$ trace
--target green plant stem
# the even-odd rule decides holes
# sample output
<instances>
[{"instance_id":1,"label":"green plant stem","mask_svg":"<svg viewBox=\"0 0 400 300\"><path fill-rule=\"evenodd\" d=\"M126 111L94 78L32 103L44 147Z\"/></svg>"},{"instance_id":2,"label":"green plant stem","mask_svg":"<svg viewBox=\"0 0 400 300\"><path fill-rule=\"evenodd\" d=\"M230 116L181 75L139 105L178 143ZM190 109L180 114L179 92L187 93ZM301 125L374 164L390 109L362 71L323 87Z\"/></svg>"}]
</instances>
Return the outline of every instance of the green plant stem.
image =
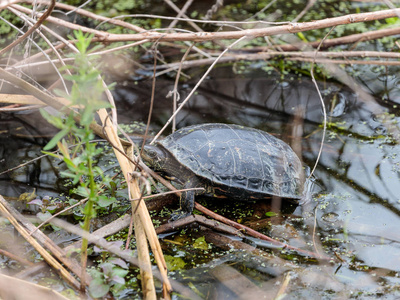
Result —
<instances>
[{"instance_id":1,"label":"green plant stem","mask_svg":"<svg viewBox=\"0 0 400 300\"><path fill-rule=\"evenodd\" d=\"M92 159L89 155L88 160L88 167L90 182L90 193L88 201L86 205L87 209L85 213L85 217L83 227L83 231L89 232L90 228L90 223L94 206L94 200L96 196L96 185L94 179L92 167ZM82 238L81 255L81 265L82 269L81 284L81 291L85 291L85 276L87 261L87 254L88 242L87 238ZM88 139L85 144L87 150L91 145ZM87 130L91 130L88 127Z\"/></svg>"}]
</instances>

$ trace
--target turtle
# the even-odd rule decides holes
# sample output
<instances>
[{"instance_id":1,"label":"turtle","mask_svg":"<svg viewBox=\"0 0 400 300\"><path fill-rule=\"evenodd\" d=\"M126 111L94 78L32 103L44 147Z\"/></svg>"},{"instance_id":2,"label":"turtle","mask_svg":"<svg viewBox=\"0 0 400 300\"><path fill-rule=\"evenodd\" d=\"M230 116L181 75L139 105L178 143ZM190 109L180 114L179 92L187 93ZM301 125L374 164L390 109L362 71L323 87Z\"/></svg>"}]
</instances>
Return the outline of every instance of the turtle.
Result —
<instances>
[{"instance_id":1,"label":"turtle","mask_svg":"<svg viewBox=\"0 0 400 300\"><path fill-rule=\"evenodd\" d=\"M194 207L194 199L196 195L230 198L237 200L248 200L269 198L273 196L290 199L300 199L303 191L302 180L304 171L300 160L293 150L286 143L266 132L256 129L233 124L207 123L181 128L153 145L144 145L143 159L156 171L167 175L187 189L202 187L204 190L191 190L183 191L180 200L180 209L172 214L171 220L176 220L190 215Z\"/></svg>"}]
</instances>

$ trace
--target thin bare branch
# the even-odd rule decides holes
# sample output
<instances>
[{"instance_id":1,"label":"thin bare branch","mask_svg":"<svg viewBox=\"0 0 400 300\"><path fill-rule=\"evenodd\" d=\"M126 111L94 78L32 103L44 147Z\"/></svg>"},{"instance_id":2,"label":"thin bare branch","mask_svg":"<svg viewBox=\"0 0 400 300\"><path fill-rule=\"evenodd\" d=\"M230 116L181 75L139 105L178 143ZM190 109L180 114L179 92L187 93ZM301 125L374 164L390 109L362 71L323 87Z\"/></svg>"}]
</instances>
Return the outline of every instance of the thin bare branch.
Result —
<instances>
[{"instance_id":1,"label":"thin bare branch","mask_svg":"<svg viewBox=\"0 0 400 300\"><path fill-rule=\"evenodd\" d=\"M245 39L245 37L241 37L226 48L215 60L204 74L200 79L195 86L191 91L186 98L172 115L161 130L156 135L151 142L151 144L154 143L166 128L172 121L178 113L188 101L197 89L220 59L226 52L237 44Z\"/></svg>"},{"instance_id":2,"label":"thin bare branch","mask_svg":"<svg viewBox=\"0 0 400 300\"><path fill-rule=\"evenodd\" d=\"M174 114L177 108L177 103L180 99L179 93L178 90L178 85L182 68L180 67L184 64L182 64L186 59L192 48L193 48L194 44L192 44L186 51L181 60L181 63L176 75L173 91L169 93L172 93L173 95L173 114ZM172 132L175 132L176 128L176 118L173 119L172 128ZM153 75L156 76L156 74Z\"/></svg>"},{"instance_id":3,"label":"thin bare branch","mask_svg":"<svg viewBox=\"0 0 400 300\"><path fill-rule=\"evenodd\" d=\"M34 42L34 43L47 59L47 60L53 67L53 68L58 75L63 85L65 93L69 94L65 81L61 75L61 74L59 70L56 66L54 62L52 62L49 56ZM58 61L62 64L61 65L65 66L65 64L60 54L55 48L53 45L41 31L37 31L40 36L47 44L53 51L53 53L58 57ZM33 19L16 10L9 6L8 10L9 10L25 21L29 26L33 27L35 23ZM71 73L68 69L64 70L70 75L71 75ZM18 29L21 33L22 31ZM12 24L11 25L14 27Z\"/></svg>"},{"instance_id":4,"label":"thin bare branch","mask_svg":"<svg viewBox=\"0 0 400 300\"><path fill-rule=\"evenodd\" d=\"M299 14L292 22L298 22L298 20L299 20L309 11L311 7L315 4L316 0L308 0L306 7L302 10Z\"/></svg>"},{"instance_id":5,"label":"thin bare branch","mask_svg":"<svg viewBox=\"0 0 400 300\"><path fill-rule=\"evenodd\" d=\"M284 248L290 249L307 256L315 257L329 260L329 258L324 255L317 254L312 252L297 248L269 237L254 230L246 226L233 221L219 215L209 210L203 206L196 202L194 208L204 213L218 221L220 221L237 229L243 231L241 232L257 238L268 241L276 245L278 245Z\"/></svg>"},{"instance_id":6,"label":"thin bare branch","mask_svg":"<svg viewBox=\"0 0 400 300\"><path fill-rule=\"evenodd\" d=\"M400 57L400 53L394 52L366 51L353 51L331 52L319 52L315 55L315 51L307 51L303 52L301 51L291 52L269 51L270 52L254 53L231 53L219 59L219 63L223 63L239 61L267 60L272 58L281 56L287 59L302 61L312 61L316 56L316 62L328 62L323 58L339 58L354 57L367 58L372 57L399 59ZM215 58L208 58L206 59L187 60L182 62L177 62L158 66L158 69L164 71L157 72L157 77L167 72L170 72L179 68L184 69L212 64L215 60ZM400 63L397 61L389 61L367 60L328 60L332 63L343 64L379 64L396 65Z\"/></svg>"},{"instance_id":7,"label":"thin bare branch","mask_svg":"<svg viewBox=\"0 0 400 300\"><path fill-rule=\"evenodd\" d=\"M138 32L144 32L145 30L138 26L119 20L111 18L109 18L90 12L81 8L77 8L73 6L62 3L57 2L55 7L62 9L70 11L73 11L81 15L85 16L94 20L100 21L123 27ZM19 1L22 2L30 3L47 4L47 6L50 2L49 1L41 0L22 0L24 1Z\"/></svg>"},{"instance_id":8,"label":"thin bare branch","mask_svg":"<svg viewBox=\"0 0 400 300\"><path fill-rule=\"evenodd\" d=\"M323 147L325 140L326 131L327 119L327 115L324 101L317 83L314 76L314 60L311 65L311 69L310 71L311 77L317 91L321 105L323 114L323 128L321 140L321 143L315 163L310 173L309 178L311 178L319 162L319 160L321 156ZM320 43L321 46L323 42L327 37L328 37L334 28L333 26L330 31L326 34L324 38ZM315 54L316 56L319 50L319 47L315 50Z\"/></svg>"},{"instance_id":9,"label":"thin bare branch","mask_svg":"<svg viewBox=\"0 0 400 300\"><path fill-rule=\"evenodd\" d=\"M41 14L41 16L39 19L29 30L16 40L1 50L0 51L0 56L22 42L24 40L30 35L38 28L39 28L42 23L49 17L54 8L55 4L55 0L52 0L50 5L46 11L45 13Z\"/></svg>"},{"instance_id":10,"label":"thin bare branch","mask_svg":"<svg viewBox=\"0 0 400 300\"><path fill-rule=\"evenodd\" d=\"M193 0L188 0L182 8L183 9L179 9L171 0L165 0L163 1L178 13L178 14L170 24L168 27L171 28L173 28L182 16L196 31L200 32L204 32L203 31L197 24L190 20L188 16L185 13L191 4L192 4Z\"/></svg>"}]
</instances>

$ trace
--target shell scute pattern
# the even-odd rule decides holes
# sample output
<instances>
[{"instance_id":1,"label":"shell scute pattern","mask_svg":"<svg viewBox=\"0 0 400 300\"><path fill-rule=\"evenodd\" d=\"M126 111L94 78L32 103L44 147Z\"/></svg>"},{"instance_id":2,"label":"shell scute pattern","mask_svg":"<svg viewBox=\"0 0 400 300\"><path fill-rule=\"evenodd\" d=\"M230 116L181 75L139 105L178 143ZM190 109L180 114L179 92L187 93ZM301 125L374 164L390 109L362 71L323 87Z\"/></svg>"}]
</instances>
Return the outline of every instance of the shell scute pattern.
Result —
<instances>
[{"instance_id":1,"label":"shell scute pattern","mask_svg":"<svg viewBox=\"0 0 400 300\"><path fill-rule=\"evenodd\" d=\"M262 190L262 186L263 182L262 178L249 178L248 181L248 189L253 190L258 190L256 191Z\"/></svg>"},{"instance_id":2,"label":"shell scute pattern","mask_svg":"<svg viewBox=\"0 0 400 300\"><path fill-rule=\"evenodd\" d=\"M258 130L237 125L219 124L201 124L180 129L160 142L178 161L199 176L209 180L213 183L225 186L227 190L231 187L243 190L274 195L291 198L299 198L300 189L300 177L302 173L301 162L293 151L287 144L265 132Z\"/></svg>"}]
</instances>

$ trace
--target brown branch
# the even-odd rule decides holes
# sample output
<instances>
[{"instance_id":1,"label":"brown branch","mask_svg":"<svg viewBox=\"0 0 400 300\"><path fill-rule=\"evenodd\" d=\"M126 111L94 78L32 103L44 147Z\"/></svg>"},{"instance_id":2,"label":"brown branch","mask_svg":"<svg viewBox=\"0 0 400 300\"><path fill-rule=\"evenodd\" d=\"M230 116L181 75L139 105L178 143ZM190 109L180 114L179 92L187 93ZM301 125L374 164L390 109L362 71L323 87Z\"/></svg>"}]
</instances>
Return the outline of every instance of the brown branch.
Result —
<instances>
[{"instance_id":1,"label":"brown branch","mask_svg":"<svg viewBox=\"0 0 400 300\"><path fill-rule=\"evenodd\" d=\"M219 59L219 63L224 63L240 61L267 60L278 56L287 57L292 60L298 60L311 61L307 59L310 59L314 57L314 52L309 51L305 52L295 51L297 52L291 52L269 51L270 52L256 53L239 53L241 54L231 53ZM321 62L321 59L330 57L333 58L359 57L363 58L372 57L400 59L400 53L392 52L366 51L346 51L344 52L318 52L317 56L317 62ZM201 59L178 62L158 66L158 69L163 71L157 73L157 76L170 71L180 68L184 69L212 64L215 60L215 58L207 58ZM400 63L397 61L388 61L348 60L331 60L328 62L346 64L391 64L396 65Z\"/></svg>"},{"instance_id":2,"label":"brown branch","mask_svg":"<svg viewBox=\"0 0 400 300\"><path fill-rule=\"evenodd\" d=\"M81 26L56 18L49 16L47 20L62 26L73 29L80 29L84 32L89 32L95 34L93 41L109 42L136 41L147 39L151 41L196 41L198 42L225 39L238 39L242 37L248 37L252 38L282 34L286 34L295 33L318 29L327 28L334 26L377 20L395 17L400 13L400 9L391 9L371 12L355 14L351 14L343 16L308 22L298 23L292 23L273 27L249 29L238 31L210 32L194 33L161 33L153 31L144 32L136 34L109 34L105 32L91 29ZM31 10L18 5L11 6L23 12L30 13Z\"/></svg>"},{"instance_id":3,"label":"brown branch","mask_svg":"<svg viewBox=\"0 0 400 300\"><path fill-rule=\"evenodd\" d=\"M5 256L22 264L23 265L31 267L35 266L35 263L34 263L16 255L8 251L1 249L0 250L0 255L1 255Z\"/></svg>"},{"instance_id":4,"label":"brown branch","mask_svg":"<svg viewBox=\"0 0 400 300\"><path fill-rule=\"evenodd\" d=\"M329 39L325 40L323 44L321 45L321 49L326 49L330 47L335 46L353 43L366 41L373 40L381 38L388 36L396 35L400 34L400 27L396 27L394 28L389 28L372 31L364 32L365 33L354 34L342 37ZM305 48L308 46L315 48L319 46L320 40L315 42L308 43L290 44L278 45L274 46L284 51L294 51ZM263 47L259 48L254 48L250 50L254 51L264 51L272 47Z\"/></svg>"},{"instance_id":5,"label":"brown branch","mask_svg":"<svg viewBox=\"0 0 400 300\"><path fill-rule=\"evenodd\" d=\"M100 238L104 238L120 231L127 227L129 225L130 215L127 214L110 223L103 226L97 230L92 233L91 234ZM20 278L25 278L35 273L42 271L46 266L46 264L38 263L31 267L24 270L16 274L15 277ZM67 253L75 249L79 249L81 246L82 240L79 240L63 248L63 251ZM36 222L40 221L37 217L32 217L33 221L31 222Z\"/></svg>"},{"instance_id":6,"label":"brown branch","mask_svg":"<svg viewBox=\"0 0 400 300\"><path fill-rule=\"evenodd\" d=\"M260 239L268 241L276 245L292 250L296 251L305 255L322 259L329 260L330 258L323 255L321 256L313 252L308 251L297 248L269 237L254 230L246 226L233 221L215 213L196 202L194 208L211 217L218 221L222 222L235 228L241 231L241 232Z\"/></svg>"},{"instance_id":7,"label":"brown branch","mask_svg":"<svg viewBox=\"0 0 400 300\"><path fill-rule=\"evenodd\" d=\"M171 222L166 222L168 223L163 224L156 228L156 231L158 234L167 232L174 231L179 228L190 225L190 224L195 223L209 227L217 231L222 232L226 234L234 235L243 237L243 234L238 230L233 227L217 221L215 220L209 219L203 216L199 215L190 215L188 217Z\"/></svg>"},{"instance_id":8,"label":"brown branch","mask_svg":"<svg viewBox=\"0 0 400 300\"><path fill-rule=\"evenodd\" d=\"M338 60L320 59L316 58L315 62L320 63L324 63L324 64L328 63L335 64L350 64L371 65L383 65L387 66L392 65L400 65L400 61L391 61L365 60ZM308 62L314 61L310 58L298 58L294 57L288 59L292 60Z\"/></svg>"},{"instance_id":9,"label":"brown branch","mask_svg":"<svg viewBox=\"0 0 400 300\"><path fill-rule=\"evenodd\" d=\"M316 56L319 51L321 46L334 29L336 27L332 27L329 31L320 42L320 43L315 52L315 55L311 64L310 74L314 85L319 97L323 114L323 129L321 138L321 142L318 153L317 157L316 157L314 165L307 179L310 180L314 173L314 172L318 165L321 157L325 140L327 123L327 116L325 103L320 90L317 82L314 75L314 68ZM312 236L313 246L316 252L319 256L322 251L322 247L320 241L317 240L315 232L316 228L316 224L314 224L313 229ZM316 213L315 216L316 218Z\"/></svg>"},{"instance_id":10,"label":"brown branch","mask_svg":"<svg viewBox=\"0 0 400 300\"><path fill-rule=\"evenodd\" d=\"M253 38L281 34L297 33L305 31L332 27L333 26L384 19L386 18L397 17L397 15L400 11L400 9L395 9L391 10L384 10L380 11L346 15L344 16L309 22L290 24L272 27L250 29L238 31L215 32L193 33L160 33L151 31L139 34L119 34L121 35L111 34L104 40L108 42L123 41L128 41L146 39L164 41L195 41L199 42L206 41L224 39L237 39L244 36Z\"/></svg>"},{"instance_id":11,"label":"brown branch","mask_svg":"<svg viewBox=\"0 0 400 300\"><path fill-rule=\"evenodd\" d=\"M1 11L8 6L13 5L11 4L15 4L19 2L23 2L20 0L4 0L0 2L0 11Z\"/></svg>"},{"instance_id":12,"label":"brown branch","mask_svg":"<svg viewBox=\"0 0 400 300\"><path fill-rule=\"evenodd\" d=\"M152 250L161 275L163 279L163 289L169 292L171 291L171 286L167 274L167 268L165 260L162 253L161 245L160 245L151 219L148 210L143 202L136 203L132 203L134 212L137 206L138 208L137 212L134 214L135 228L135 235L139 231L146 236ZM113 144L114 151L126 180L129 186L130 198L134 199L139 198L141 193L137 179L130 180L129 174L133 173L136 168L134 164L132 164L125 154L120 153L117 149L122 149L122 143L118 136L116 126L111 122L105 109L99 109L98 114L103 124L107 137ZM141 268L147 274L146 278L142 277L142 284L143 292L148 299L155 298L155 292L154 288L147 284L149 280L152 280L152 274L150 265L146 264L146 266L142 268L142 263L149 262L148 258L140 255L139 253L139 259L141 256L144 260L140 260ZM137 243L141 241L145 242L145 240L139 239L137 235ZM146 286L150 288L145 290Z\"/></svg>"}]
</instances>

